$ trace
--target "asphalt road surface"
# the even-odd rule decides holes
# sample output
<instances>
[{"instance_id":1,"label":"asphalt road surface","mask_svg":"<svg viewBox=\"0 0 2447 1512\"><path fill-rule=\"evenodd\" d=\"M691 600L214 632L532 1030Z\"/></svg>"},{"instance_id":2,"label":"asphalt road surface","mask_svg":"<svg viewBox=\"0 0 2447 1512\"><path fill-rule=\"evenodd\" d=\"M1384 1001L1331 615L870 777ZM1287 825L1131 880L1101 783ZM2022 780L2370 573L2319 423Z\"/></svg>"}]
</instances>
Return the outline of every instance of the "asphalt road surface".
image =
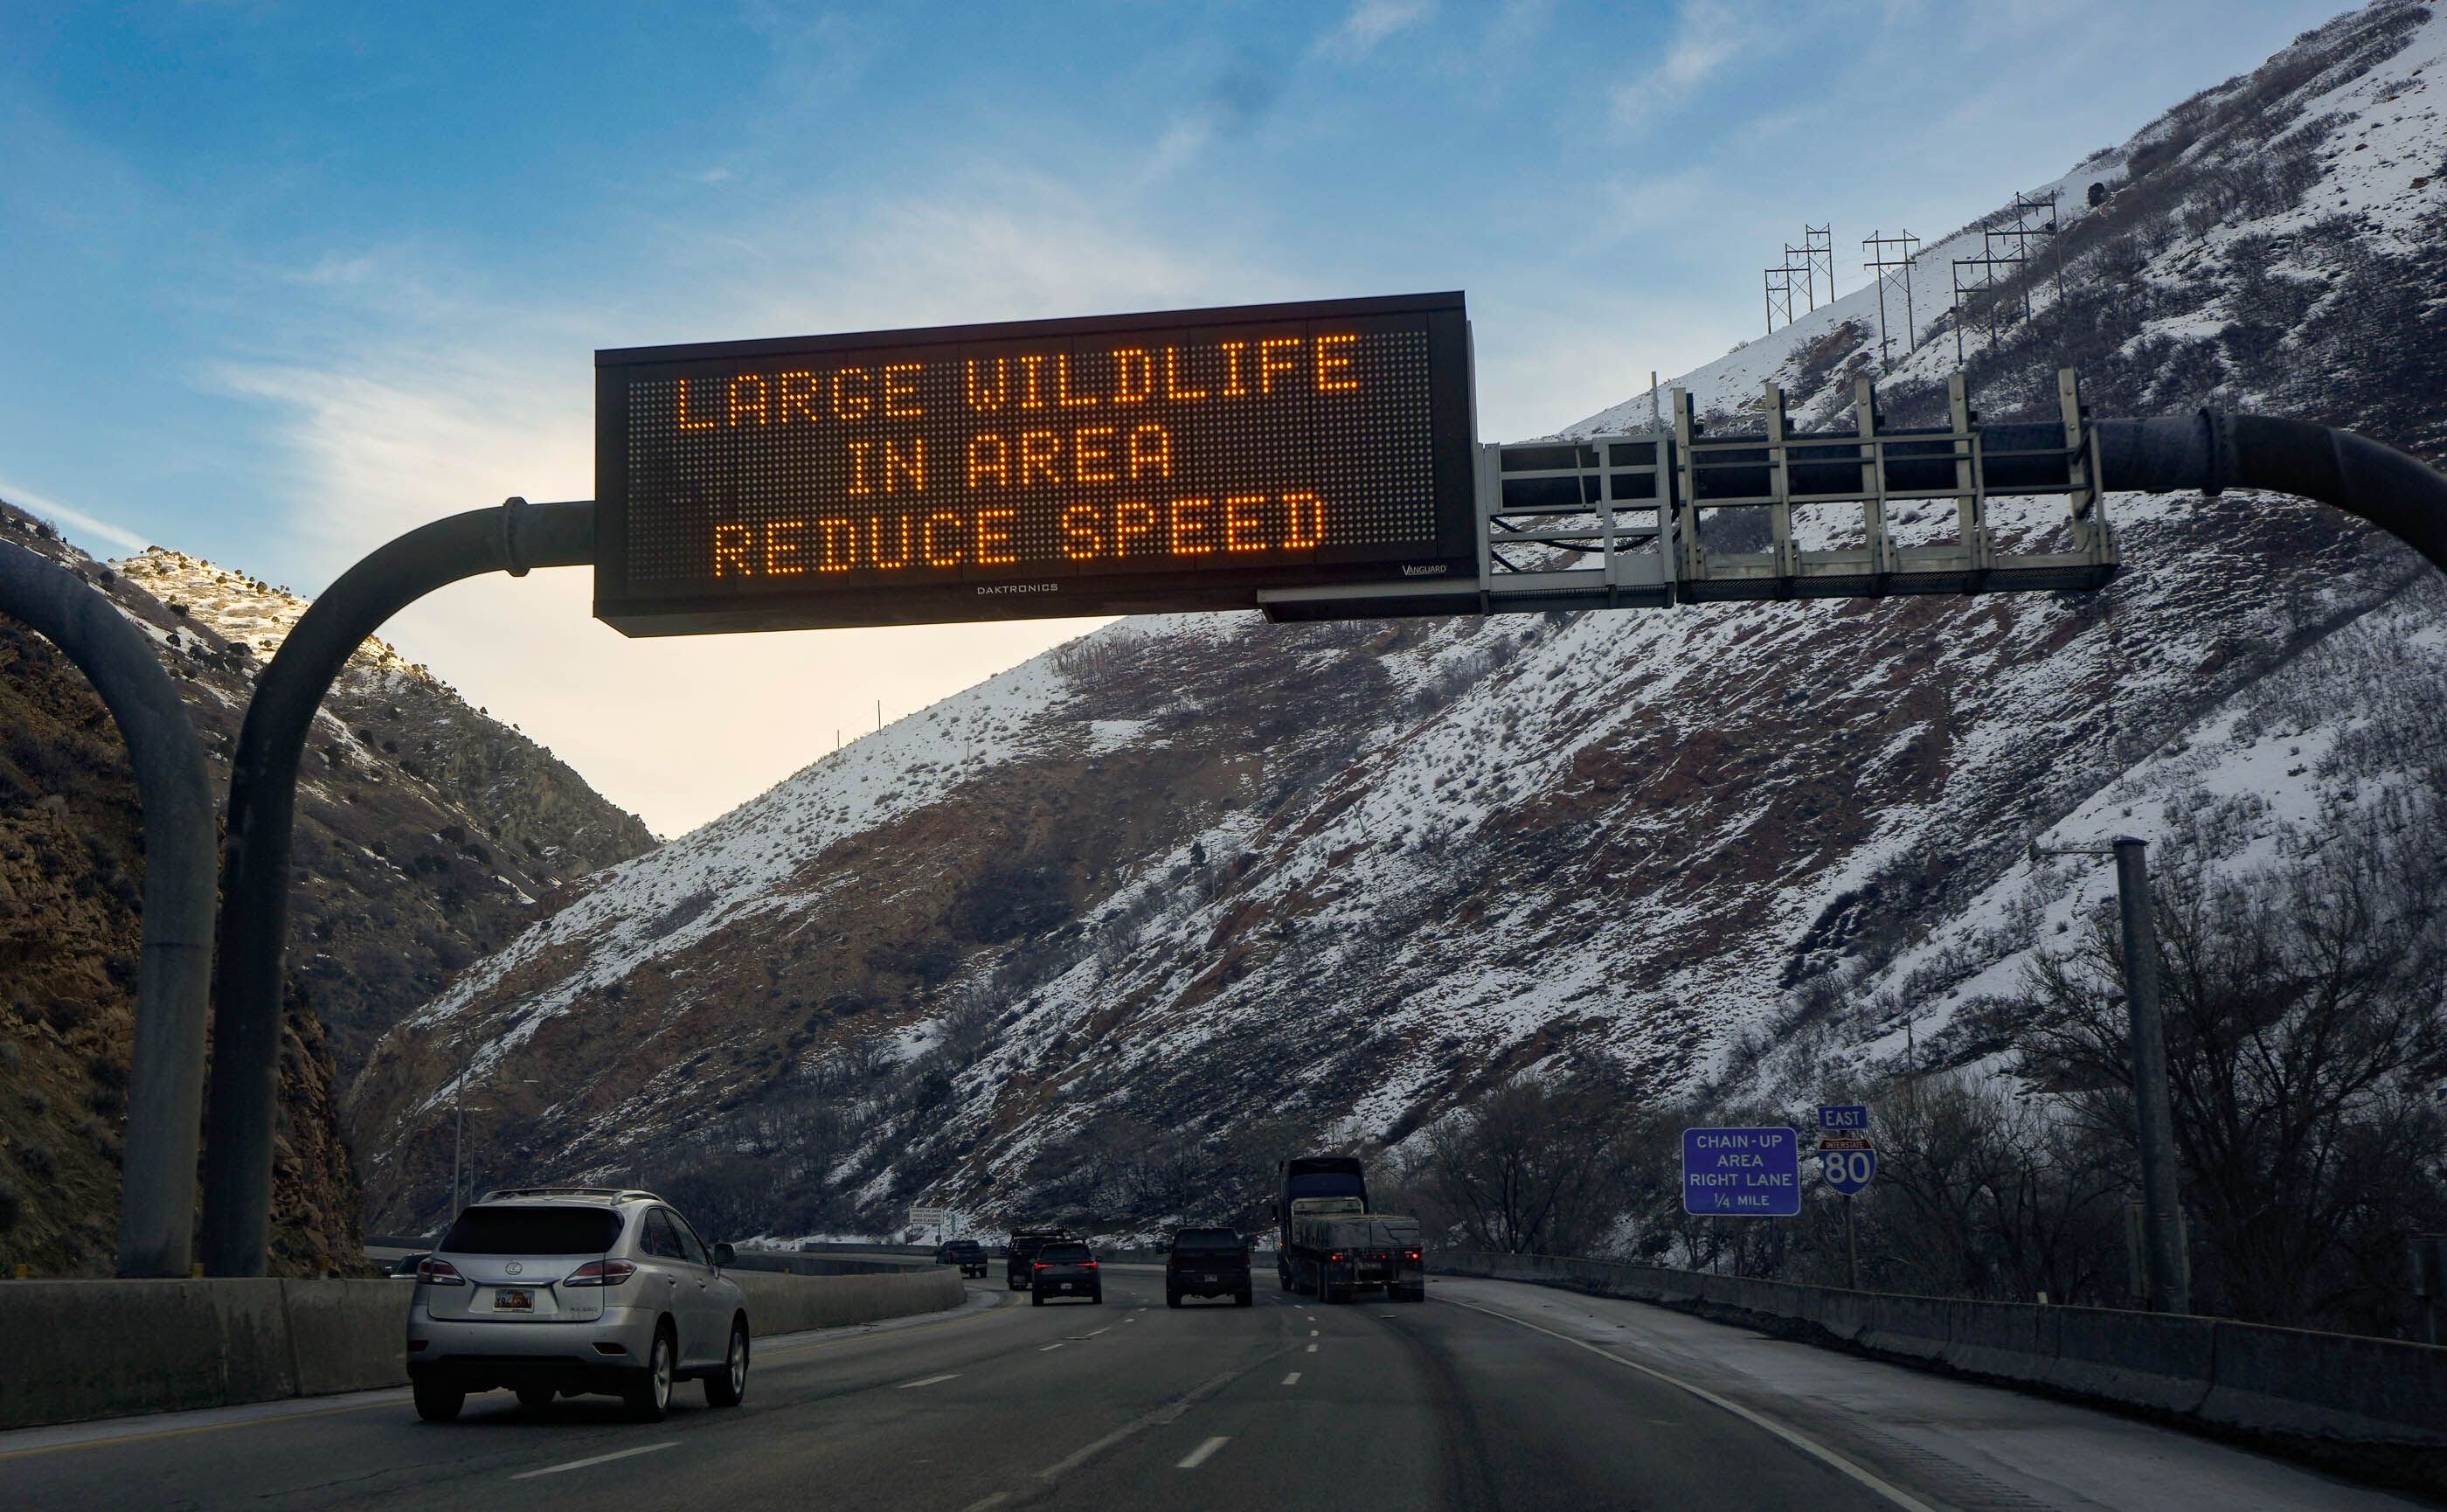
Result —
<instances>
[{"instance_id":1,"label":"asphalt road surface","mask_svg":"<svg viewBox=\"0 0 2447 1512\"><path fill-rule=\"evenodd\" d=\"M1497 1282L1436 1280L1426 1305L1320 1305L1264 1287L1255 1310L1210 1304L1166 1310L1157 1271L1109 1266L1105 1304L1031 1307L988 1282L951 1314L763 1341L743 1408L711 1411L690 1382L663 1425L625 1424L611 1399L575 1398L529 1414L505 1392L474 1397L458 1424L421 1424L402 1390L0 1434L0 1500L12 1508L508 1508L577 1512L1161 1507L1169 1512L1378 1508L1862 1512L2186 1507L2381 1508L2413 1504L2287 1465L2134 1421L1799 1346L1641 1306Z\"/></svg>"}]
</instances>

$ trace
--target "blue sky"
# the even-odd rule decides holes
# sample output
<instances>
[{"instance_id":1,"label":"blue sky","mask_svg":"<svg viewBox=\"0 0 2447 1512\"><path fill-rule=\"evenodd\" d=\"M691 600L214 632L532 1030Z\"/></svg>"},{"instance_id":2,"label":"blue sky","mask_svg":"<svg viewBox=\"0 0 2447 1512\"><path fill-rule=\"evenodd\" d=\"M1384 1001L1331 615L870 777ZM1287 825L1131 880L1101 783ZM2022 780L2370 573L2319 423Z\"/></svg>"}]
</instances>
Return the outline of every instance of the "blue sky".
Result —
<instances>
[{"instance_id":1,"label":"blue sky","mask_svg":"<svg viewBox=\"0 0 2447 1512\"><path fill-rule=\"evenodd\" d=\"M1873 226L1942 234L2126 135L2187 94L2248 67L2337 9L2326 0L1647 0L1615 5L1396 1L968 6L177 4L50 6L15 0L0 11L0 497L55 513L90 550L153 539L311 592L372 545L423 519L500 500L591 495L591 352L598 347L1449 288L1470 293L1489 437L1542 433L1710 359L1756 331L1759 271L1808 220L1833 220L1844 288ZM713 817L885 714L902 714L1085 628L1076 623L627 641L586 618L583 573L454 587L394 622L392 639L669 833Z\"/></svg>"}]
</instances>

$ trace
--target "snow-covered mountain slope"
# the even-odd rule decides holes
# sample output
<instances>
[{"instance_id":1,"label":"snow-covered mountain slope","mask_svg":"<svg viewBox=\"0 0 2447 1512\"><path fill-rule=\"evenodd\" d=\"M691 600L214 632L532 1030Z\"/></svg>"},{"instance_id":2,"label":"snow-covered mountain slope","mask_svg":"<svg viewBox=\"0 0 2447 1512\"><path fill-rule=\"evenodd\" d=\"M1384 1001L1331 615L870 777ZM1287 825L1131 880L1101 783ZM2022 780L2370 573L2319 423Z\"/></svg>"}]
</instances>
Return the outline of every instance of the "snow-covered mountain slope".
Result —
<instances>
[{"instance_id":1,"label":"snow-covered mountain slope","mask_svg":"<svg viewBox=\"0 0 2447 1512\"><path fill-rule=\"evenodd\" d=\"M2237 497L2111 500L2129 573L2107 592L1292 628L1238 615L1124 621L824 760L709 828L614 870L591 895L472 970L384 1044L354 1092L377 1220L402 1226L435 1215L448 1143L440 1106L463 1034L502 1075L495 1168L544 1177L642 1169L745 1227L850 1225L920 1194L1012 1219L1054 1211L1109 1224L1180 1211L1137 1150L1214 1171L1309 1138L1399 1142L1517 1071L1603 1053L1661 1093L1732 1077L1804 1074L1751 1051L1834 995L1856 1007L1809 1017L1812 1066L1873 1063L1925 993L1970 993L2029 943L1995 922L2035 918L2020 859L2031 837L2173 812L2121 796L2179 781L2166 749L2259 751L2267 734L2234 712L2257 684L2381 614L2430 633L2410 555L2311 506ZM1993 419L2052 406L2056 368L2075 364L2099 414L2149 414L2210 403L2339 420L2438 456L2447 445L2447 186L2416 150L2436 122L2447 21L2387 2L2352 13L2066 176L2067 226L2031 293L2034 317L1966 333L1975 404ZM1788 384L1806 421L1841 422L1854 372L1877 370L1892 415L1938 403L1955 342L1937 333L1884 373L1859 292L1684 380L1727 432L1766 377ZM2249 768L2274 811L2322 822L2318 765ZM1644 423L1646 395L1570 428ZM1970 232L1929 248L1938 287Z\"/></svg>"}]
</instances>

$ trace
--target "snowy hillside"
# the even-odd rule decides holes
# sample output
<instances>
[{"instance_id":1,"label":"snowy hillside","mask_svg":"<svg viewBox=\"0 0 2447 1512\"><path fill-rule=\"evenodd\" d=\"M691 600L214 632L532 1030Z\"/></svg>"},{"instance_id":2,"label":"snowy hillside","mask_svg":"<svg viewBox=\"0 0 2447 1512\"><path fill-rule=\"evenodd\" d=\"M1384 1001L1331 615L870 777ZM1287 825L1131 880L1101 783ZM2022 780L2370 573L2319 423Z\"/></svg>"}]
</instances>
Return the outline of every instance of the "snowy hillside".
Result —
<instances>
[{"instance_id":1,"label":"snowy hillside","mask_svg":"<svg viewBox=\"0 0 2447 1512\"><path fill-rule=\"evenodd\" d=\"M1660 1094L1728 1077L1794 1078L1893 1055L1906 1031L1947 1043L1948 1004L1978 1000L2097 879L2021 859L2030 839L2174 822L2216 800L2265 805L2236 825L2235 860L2333 820L2354 708L2273 717L2275 675L2360 638L2438 634L2410 557L2313 507L2238 497L2111 501L2129 574L2107 592L1287 628L1244 615L1123 622L821 761L713 825L616 869L593 893L472 970L383 1045L354 1094L374 1222L401 1227L434 1216L447 1143L438 1108L463 1032L503 1068L499 1164L542 1176L638 1168L743 1223L850 1226L920 1196L1010 1219L1055 1211L1123 1224L1180 1211L1144 1150L1172 1150L1206 1171L1261 1162L1296 1140L1401 1141L1518 1071L1605 1055ZM2447 229L2438 93L2447 21L2385 3L2343 19L2060 179L2066 228L2030 292L2035 312L1968 343L1975 403L1993 420L2052 402L2055 368L2074 363L2098 413L2149 414L2210 403L2334 419L2438 455L2447 447ZM1950 331L1878 371L1873 295L1861 290L1682 380L1729 431L1766 378L1787 383L1809 424L1842 421L1853 372L1876 371L1895 415L1933 404L1955 362ZM1921 286L1940 289L1977 228L1926 248ZM1580 433L1645 424L1645 394L1569 428ZM2386 760L2365 757L2352 781L2384 786ZM1782 1061L1758 1050L1800 1025Z\"/></svg>"}]
</instances>

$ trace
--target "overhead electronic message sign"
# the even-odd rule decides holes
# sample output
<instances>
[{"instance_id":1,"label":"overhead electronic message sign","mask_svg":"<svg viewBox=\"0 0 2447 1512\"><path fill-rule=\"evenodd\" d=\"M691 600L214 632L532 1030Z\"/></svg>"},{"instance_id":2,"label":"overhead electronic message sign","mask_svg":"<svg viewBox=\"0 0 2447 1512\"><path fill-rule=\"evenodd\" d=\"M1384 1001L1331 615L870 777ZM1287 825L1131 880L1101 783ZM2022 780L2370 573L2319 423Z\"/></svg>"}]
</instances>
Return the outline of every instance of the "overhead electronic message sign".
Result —
<instances>
[{"instance_id":1,"label":"overhead electronic message sign","mask_svg":"<svg viewBox=\"0 0 2447 1512\"><path fill-rule=\"evenodd\" d=\"M1472 576L1475 571L1474 464L1469 341L1462 295L1451 293L598 352L597 615L631 635L1245 607L1265 588Z\"/></svg>"}]
</instances>

